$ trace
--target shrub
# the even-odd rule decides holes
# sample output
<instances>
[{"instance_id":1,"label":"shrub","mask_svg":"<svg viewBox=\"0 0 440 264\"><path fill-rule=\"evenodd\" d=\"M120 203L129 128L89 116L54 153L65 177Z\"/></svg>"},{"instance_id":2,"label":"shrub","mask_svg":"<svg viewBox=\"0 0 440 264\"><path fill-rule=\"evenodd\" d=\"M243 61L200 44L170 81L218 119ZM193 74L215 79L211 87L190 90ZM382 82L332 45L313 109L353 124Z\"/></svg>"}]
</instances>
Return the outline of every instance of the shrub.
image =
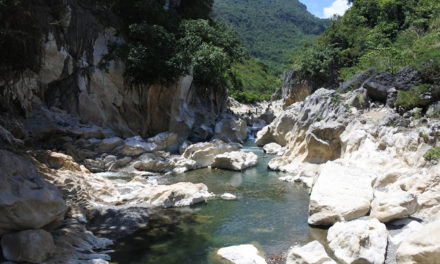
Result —
<instances>
[{"instance_id":1,"label":"shrub","mask_svg":"<svg viewBox=\"0 0 440 264\"><path fill-rule=\"evenodd\" d=\"M403 90L398 91L398 95L396 103L396 105L402 107L406 109L410 109L420 105L421 95L428 90L431 85L429 84L422 84L417 86L413 89L408 91L401 91Z\"/></svg>"},{"instance_id":2,"label":"shrub","mask_svg":"<svg viewBox=\"0 0 440 264\"><path fill-rule=\"evenodd\" d=\"M317 78L321 84L332 84L337 85L337 81L345 80L360 72L365 72L373 68L379 71L387 71L394 73L409 65L416 66L424 72L428 81L433 83L439 80L438 72L440 71L440 53L438 49L440 42L440 0L426 0L420 1L406 0L402 1L394 0L352 0L353 6L341 17L335 18L331 26L310 45L299 51L294 57L293 66L297 71L302 72L304 76Z\"/></svg>"},{"instance_id":3,"label":"shrub","mask_svg":"<svg viewBox=\"0 0 440 264\"><path fill-rule=\"evenodd\" d=\"M196 83L205 86L225 86L226 81L225 76L232 63L239 60L244 55L244 51L236 34L232 29L208 19L199 19L208 17L211 9L212 1L193 0L183 1L179 7L170 6L168 10L164 10L162 1L158 0L115 0L114 10L119 16L125 26L125 30L128 36L127 44L117 44L113 43L109 45L109 53L106 57L107 60L118 58L124 61L126 65L125 77L133 88L156 83L167 84L174 83L179 76L190 73L191 68Z\"/></svg>"},{"instance_id":4,"label":"shrub","mask_svg":"<svg viewBox=\"0 0 440 264\"><path fill-rule=\"evenodd\" d=\"M425 159L428 160L440 160L440 147L436 147L434 148L433 148L428 151L427 152L424 156Z\"/></svg>"}]
</instances>

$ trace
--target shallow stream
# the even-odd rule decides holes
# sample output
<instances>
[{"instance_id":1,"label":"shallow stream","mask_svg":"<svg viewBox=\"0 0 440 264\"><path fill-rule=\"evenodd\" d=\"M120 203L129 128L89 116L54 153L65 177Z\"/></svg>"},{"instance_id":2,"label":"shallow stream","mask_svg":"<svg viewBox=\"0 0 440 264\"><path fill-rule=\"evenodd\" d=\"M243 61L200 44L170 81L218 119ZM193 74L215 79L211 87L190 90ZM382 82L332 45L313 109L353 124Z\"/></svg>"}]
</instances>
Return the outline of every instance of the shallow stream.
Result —
<instances>
[{"instance_id":1,"label":"shallow stream","mask_svg":"<svg viewBox=\"0 0 440 264\"><path fill-rule=\"evenodd\" d=\"M207 203L186 208L163 210L161 214L151 218L148 227L118 242L115 246L115 251L112 255L112 263L153 264L216 264L225 263L216 256L216 250L221 247L251 243L257 246L265 255L269 259L279 259L292 245L305 243L314 239L322 240L323 230L309 228L307 224L309 196L308 189L299 184L287 184L277 180L283 174L267 170L267 164L274 156L266 154L252 142L247 142L244 147L243 151L252 151L259 156L258 166L241 172L205 169L197 170L176 176L167 176L167 183L184 182L203 183L207 185L210 191L219 196L223 193L228 192L238 196L237 200L228 201L218 198L208 201Z\"/></svg>"}]
</instances>

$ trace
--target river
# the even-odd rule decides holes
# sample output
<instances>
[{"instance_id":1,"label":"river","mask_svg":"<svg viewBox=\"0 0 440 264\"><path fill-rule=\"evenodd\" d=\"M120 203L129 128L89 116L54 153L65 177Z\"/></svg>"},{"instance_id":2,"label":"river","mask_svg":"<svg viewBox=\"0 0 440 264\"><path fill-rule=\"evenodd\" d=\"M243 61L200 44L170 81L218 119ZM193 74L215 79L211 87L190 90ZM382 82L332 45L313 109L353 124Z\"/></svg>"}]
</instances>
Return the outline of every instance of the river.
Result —
<instances>
[{"instance_id":1,"label":"river","mask_svg":"<svg viewBox=\"0 0 440 264\"><path fill-rule=\"evenodd\" d=\"M309 196L308 189L300 184L289 184L277 180L283 173L268 171L267 164L274 156L266 154L250 140L244 146L243 150L255 152L260 158L257 166L241 172L205 169L197 170L175 176L167 176L162 180L168 183L183 182L203 183L208 186L209 190L219 196L224 192L228 192L238 196L237 200L228 201L217 198L202 204L186 208L162 210L160 214L152 217L149 222L148 227L116 243L112 257L112 263L153 264L216 264L226 263L216 256L216 250L221 247L251 243L257 246L268 258L277 259L293 245L302 244L315 239L322 240L324 231L310 228L307 224Z\"/></svg>"}]
</instances>

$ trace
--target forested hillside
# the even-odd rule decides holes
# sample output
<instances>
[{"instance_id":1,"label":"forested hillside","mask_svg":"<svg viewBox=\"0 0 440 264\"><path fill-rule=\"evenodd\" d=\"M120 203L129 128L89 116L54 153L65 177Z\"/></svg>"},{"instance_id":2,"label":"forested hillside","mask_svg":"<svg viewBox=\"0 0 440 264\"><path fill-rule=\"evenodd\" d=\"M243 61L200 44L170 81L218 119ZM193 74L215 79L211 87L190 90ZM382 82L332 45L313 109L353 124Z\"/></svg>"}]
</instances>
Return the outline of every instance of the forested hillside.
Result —
<instances>
[{"instance_id":1,"label":"forested hillside","mask_svg":"<svg viewBox=\"0 0 440 264\"><path fill-rule=\"evenodd\" d=\"M347 79L357 73L365 72L371 69L379 72L384 71L395 73L406 66L415 66L425 73L426 82L432 82L439 76L440 64L440 1L433 0L355 0L352 7L347 11L345 15L336 19L323 35L316 39L312 45L305 46L297 52L293 59L294 67L303 78L311 79L320 86L330 86Z\"/></svg>"},{"instance_id":2,"label":"forested hillside","mask_svg":"<svg viewBox=\"0 0 440 264\"><path fill-rule=\"evenodd\" d=\"M315 17L307 11L306 6L296 0L215 0L213 7L212 17L217 20L235 27L244 44L249 50L252 56L260 59L271 67L276 74L282 73L284 65L288 64L291 52L302 45L306 41L310 41L323 32L328 22Z\"/></svg>"},{"instance_id":3,"label":"forested hillside","mask_svg":"<svg viewBox=\"0 0 440 264\"><path fill-rule=\"evenodd\" d=\"M281 75L289 66L289 58L294 51L302 46L304 42L310 42L323 32L328 24L328 21L317 18L308 12L305 5L296 0L255 0L251 1L241 0L215 0L213 6L211 17L235 28L244 45L250 53L250 58L242 63L236 63L229 74L228 88L232 96L241 102L250 103L263 100L269 100L272 94L281 86Z\"/></svg>"}]
</instances>

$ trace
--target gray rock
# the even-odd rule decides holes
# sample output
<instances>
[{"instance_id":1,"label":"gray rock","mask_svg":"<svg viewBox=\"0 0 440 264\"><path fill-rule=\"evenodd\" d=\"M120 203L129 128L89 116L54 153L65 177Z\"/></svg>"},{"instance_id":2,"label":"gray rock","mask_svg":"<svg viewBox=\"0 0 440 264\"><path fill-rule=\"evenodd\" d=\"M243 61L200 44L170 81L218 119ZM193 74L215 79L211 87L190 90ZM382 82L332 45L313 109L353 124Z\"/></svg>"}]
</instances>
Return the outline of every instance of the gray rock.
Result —
<instances>
[{"instance_id":1,"label":"gray rock","mask_svg":"<svg viewBox=\"0 0 440 264\"><path fill-rule=\"evenodd\" d=\"M156 145L155 151L167 151L173 153L177 153L179 149L178 136L176 133L170 132L163 132L147 140L148 142Z\"/></svg>"},{"instance_id":2,"label":"gray rock","mask_svg":"<svg viewBox=\"0 0 440 264\"><path fill-rule=\"evenodd\" d=\"M222 140L226 142L234 142L243 143L247 138L247 125L245 121L231 114L223 114L221 120L216 124L215 129L215 138Z\"/></svg>"},{"instance_id":3,"label":"gray rock","mask_svg":"<svg viewBox=\"0 0 440 264\"><path fill-rule=\"evenodd\" d=\"M103 160L101 159L94 160L92 159L87 159L83 162L85 167L92 172L96 173L100 172L104 172L105 170L105 164Z\"/></svg>"},{"instance_id":4,"label":"gray rock","mask_svg":"<svg viewBox=\"0 0 440 264\"><path fill-rule=\"evenodd\" d=\"M19 232L14 233L10 233L3 236L1 240L1 246L3 255L7 260L19 262L42 263L55 253L55 245L51 234L41 229L35 230L27 230Z\"/></svg>"},{"instance_id":5,"label":"gray rock","mask_svg":"<svg viewBox=\"0 0 440 264\"><path fill-rule=\"evenodd\" d=\"M122 144L123 142L123 140L121 138L117 137L113 137L111 138L106 138L102 140L99 144L97 148L97 151L102 153L105 152L110 152L116 147Z\"/></svg>"},{"instance_id":6,"label":"gray rock","mask_svg":"<svg viewBox=\"0 0 440 264\"><path fill-rule=\"evenodd\" d=\"M33 164L24 158L7 151L0 150L0 235L11 231L27 229L37 229L52 223L57 222L63 219L67 208L63 199L57 188L44 180L37 172Z\"/></svg>"},{"instance_id":7,"label":"gray rock","mask_svg":"<svg viewBox=\"0 0 440 264\"><path fill-rule=\"evenodd\" d=\"M147 226L150 216L149 209L140 207L131 207L127 208L103 208L95 210L89 214L88 228L96 234L113 240L117 240L132 234L138 230Z\"/></svg>"},{"instance_id":8,"label":"gray rock","mask_svg":"<svg viewBox=\"0 0 440 264\"><path fill-rule=\"evenodd\" d=\"M393 87L394 77L393 75L387 72L383 72L385 73L380 73L370 78L363 84L363 89L364 87L367 91L367 95L374 100L376 100L384 103L387 101L388 93Z\"/></svg>"},{"instance_id":9,"label":"gray rock","mask_svg":"<svg viewBox=\"0 0 440 264\"><path fill-rule=\"evenodd\" d=\"M274 112L271 110L267 110L262 114L258 117L258 118L265 121L266 124L270 124L275 118Z\"/></svg>"},{"instance_id":10,"label":"gray rock","mask_svg":"<svg viewBox=\"0 0 440 264\"><path fill-rule=\"evenodd\" d=\"M148 152L152 152L157 150L157 146L155 143L149 142L148 143L143 140L140 136L135 136L137 137L128 138L125 140L123 145L119 147L117 151L121 154L127 156L137 156L143 153Z\"/></svg>"},{"instance_id":11,"label":"gray rock","mask_svg":"<svg viewBox=\"0 0 440 264\"><path fill-rule=\"evenodd\" d=\"M283 73L282 82L281 95L282 93L282 99L284 99L284 109L296 102L302 101L308 96L312 94L318 87L314 82L309 80L305 80L301 78L298 78L297 73L293 70Z\"/></svg>"},{"instance_id":12,"label":"gray rock","mask_svg":"<svg viewBox=\"0 0 440 264\"><path fill-rule=\"evenodd\" d=\"M412 66L409 66L404 68L397 73L394 80L393 85L398 90L402 90L407 91L411 89L417 84L421 83L422 81L422 74L418 71L416 67Z\"/></svg>"},{"instance_id":13,"label":"gray rock","mask_svg":"<svg viewBox=\"0 0 440 264\"><path fill-rule=\"evenodd\" d=\"M350 79L343 82L339 88L340 89L343 91L347 91L359 89L366 80L370 77L372 73L370 72L367 72L363 73L357 74Z\"/></svg>"},{"instance_id":14,"label":"gray rock","mask_svg":"<svg viewBox=\"0 0 440 264\"><path fill-rule=\"evenodd\" d=\"M431 104L428 108L427 113L426 111L426 116L432 118L440 118L440 101L438 101L438 102Z\"/></svg>"}]
</instances>

